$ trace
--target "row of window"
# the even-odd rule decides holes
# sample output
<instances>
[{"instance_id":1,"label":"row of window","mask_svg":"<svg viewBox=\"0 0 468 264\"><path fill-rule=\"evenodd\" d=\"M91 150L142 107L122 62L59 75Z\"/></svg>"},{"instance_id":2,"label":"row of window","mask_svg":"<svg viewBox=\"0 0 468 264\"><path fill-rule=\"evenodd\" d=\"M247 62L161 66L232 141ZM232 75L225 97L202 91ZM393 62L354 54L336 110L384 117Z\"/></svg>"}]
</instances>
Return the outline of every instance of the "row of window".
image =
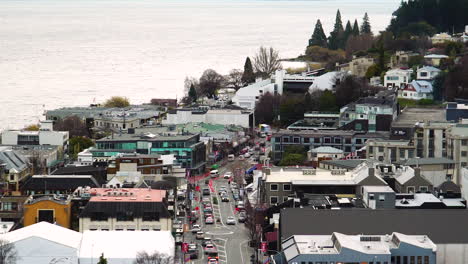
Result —
<instances>
[{"instance_id":1,"label":"row of window","mask_svg":"<svg viewBox=\"0 0 468 264\"><path fill-rule=\"evenodd\" d=\"M342 137L323 137L323 141L321 137L316 138L310 137L304 137L303 139L303 143L317 143L342 144L343 140L345 144L352 144L352 140L351 138L347 138L343 139ZM301 143L301 138L299 137L293 137L292 139L288 136L284 136L286 137L275 137L275 143ZM367 140L368 139L362 138L355 138L355 144L365 144Z\"/></svg>"},{"instance_id":2,"label":"row of window","mask_svg":"<svg viewBox=\"0 0 468 264\"><path fill-rule=\"evenodd\" d=\"M159 221L160 219L159 213L155 212L144 212L142 217L142 221ZM118 212L116 218L117 221L134 221L134 217L132 213L133 212ZM109 216L102 212L94 212L91 216L91 221L108 221L109 217Z\"/></svg>"},{"instance_id":3,"label":"row of window","mask_svg":"<svg viewBox=\"0 0 468 264\"><path fill-rule=\"evenodd\" d=\"M390 264L429 264L430 260L429 256L393 256L392 255ZM301 264L358 264L362 263L377 264L388 264L387 260L383 262L378 261L374 262L343 262L339 262L329 261L331 262L323 261L314 262L310 261L306 262L307 261L302 261ZM293 264L300 264L297 262L293 262Z\"/></svg>"},{"instance_id":4,"label":"row of window","mask_svg":"<svg viewBox=\"0 0 468 264\"><path fill-rule=\"evenodd\" d=\"M109 229L105 228L98 229L96 228L91 228L88 230L93 231L98 231L96 230L105 231L109 231ZM142 228L144 229L140 229L140 231L149 231L151 230L156 231L160 231L160 229L158 228L149 229L147 228ZM126 228L128 229L124 229L127 231L135 231L135 229L131 228ZM125 230L123 229L115 229L115 231L123 231Z\"/></svg>"},{"instance_id":5,"label":"row of window","mask_svg":"<svg viewBox=\"0 0 468 264\"><path fill-rule=\"evenodd\" d=\"M279 189L279 184L270 184L270 191L278 191ZM282 184L283 190L284 191L291 191L292 187L291 189L291 184Z\"/></svg>"},{"instance_id":6,"label":"row of window","mask_svg":"<svg viewBox=\"0 0 468 264\"><path fill-rule=\"evenodd\" d=\"M270 204L276 204L280 203L281 199L280 198L282 197L274 196L270 196ZM289 199L291 199L287 196L283 196L282 198L282 202L286 202Z\"/></svg>"}]
</instances>

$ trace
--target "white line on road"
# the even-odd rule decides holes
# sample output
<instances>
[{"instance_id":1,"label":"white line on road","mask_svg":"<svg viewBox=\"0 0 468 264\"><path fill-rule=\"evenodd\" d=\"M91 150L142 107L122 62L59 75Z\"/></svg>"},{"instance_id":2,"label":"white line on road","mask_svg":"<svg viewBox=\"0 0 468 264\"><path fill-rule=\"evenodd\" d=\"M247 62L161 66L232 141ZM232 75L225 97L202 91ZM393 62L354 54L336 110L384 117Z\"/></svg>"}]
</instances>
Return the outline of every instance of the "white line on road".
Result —
<instances>
[{"instance_id":1,"label":"white line on road","mask_svg":"<svg viewBox=\"0 0 468 264\"><path fill-rule=\"evenodd\" d=\"M242 248L242 244L243 244L249 241L250 240L246 240L246 241L241 242L239 246L241 258L243 264L245 263L244 261L244 257L242 252L243 252Z\"/></svg>"}]
</instances>

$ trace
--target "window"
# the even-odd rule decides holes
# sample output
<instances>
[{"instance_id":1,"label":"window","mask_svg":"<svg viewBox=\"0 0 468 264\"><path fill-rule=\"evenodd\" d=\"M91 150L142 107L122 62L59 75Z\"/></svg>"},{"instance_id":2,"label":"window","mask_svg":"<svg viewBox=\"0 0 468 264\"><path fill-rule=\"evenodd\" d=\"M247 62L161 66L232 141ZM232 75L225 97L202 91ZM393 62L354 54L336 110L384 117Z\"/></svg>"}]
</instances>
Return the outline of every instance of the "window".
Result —
<instances>
[{"instance_id":1,"label":"window","mask_svg":"<svg viewBox=\"0 0 468 264\"><path fill-rule=\"evenodd\" d=\"M466 157L467 155L467 151L461 151L461 155L462 157Z\"/></svg>"},{"instance_id":2,"label":"window","mask_svg":"<svg viewBox=\"0 0 468 264\"><path fill-rule=\"evenodd\" d=\"M396 259L396 264L401 264L401 256L397 256Z\"/></svg>"},{"instance_id":3,"label":"window","mask_svg":"<svg viewBox=\"0 0 468 264\"><path fill-rule=\"evenodd\" d=\"M335 138L334 140L336 144L341 144L341 138Z\"/></svg>"},{"instance_id":4,"label":"window","mask_svg":"<svg viewBox=\"0 0 468 264\"><path fill-rule=\"evenodd\" d=\"M415 264L415 256L410 256L410 264Z\"/></svg>"},{"instance_id":5,"label":"window","mask_svg":"<svg viewBox=\"0 0 468 264\"><path fill-rule=\"evenodd\" d=\"M408 264L408 256L403 256L403 264Z\"/></svg>"},{"instance_id":6,"label":"window","mask_svg":"<svg viewBox=\"0 0 468 264\"><path fill-rule=\"evenodd\" d=\"M420 76L423 77L427 77L428 75L428 73L426 72L420 72Z\"/></svg>"},{"instance_id":7,"label":"window","mask_svg":"<svg viewBox=\"0 0 468 264\"><path fill-rule=\"evenodd\" d=\"M374 194L369 194L369 200L374 200Z\"/></svg>"},{"instance_id":8,"label":"window","mask_svg":"<svg viewBox=\"0 0 468 264\"><path fill-rule=\"evenodd\" d=\"M467 165L467 163L465 162L461 162L461 166L464 167L468 166Z\"/></svg>"},{"instance_id":9,"label":"window","mask_svg":"<svg viewBox=\"0 0 468 264\"><path fill-rule=\"evenodd\" d=\"M424 256L424 264L429 264L430 263L429 260L429 256Z\"/></svg>"},{"instance_id":10,"label":"window","mask_svg":"<svg viewBox=\"0 0 468 264\"><path fill-rule=\"evenodd\" d=\"M468 144L468 140L464 139L462 140L461 141L461 145L463 146L467 146Z\"/></svg>"},{"instance_id":11,"label":"window","mask_svg":"<svg viewBox=\"0 0 468 264\"><path fill-rule=\"evenodd\" d=\"M304 138L304 143L310 143L310 138Z\"/></svg>"},{"instance_id":12,"label":"window","mask_svg":"<svg viewBox=\"0 0 468 264\"><path fill-rule=\"evenodd\" d=\"M405 149L399 149L399 153L400 159L404 159L405 157Z\"/></svg>"},{"instance_id":13,"label":"window","mask_svg":"<svg viewBox=\"0 0 468 264\"><path fill-rule=\"evenodd\" d=\"M331 143L331 138L324 138L324 143Z\"/></svg>"},{"instance_id":14,"label":"window","mask_svg":"<svg viewBox=\"0 0 468 264\"><path fill-rule=\"evenodd\" d=\"M351 142L351 138L346 138L345 140L345 144L353 144Z\"/></svg>"},{"instance_id":15,"label":"window","mask_svg":"<svg viewBox=\"0 0 468 264\"><path fill-rule=\"evenodd\" d=\"M417 256L417 264L422 264L422 256Z\"/></svg>"},{"instance_id":16,"label":"window","mask_svg":"<svg viewBox=\"0 0 468 264\"><path fill-rule=\"evenodd\" d=\"M407 193L415 193L415 187L413 186L408 186L407 189Z\"/></svg>"},{"instance_id":17,"label":"window","mask_svg":"<svg viewBox=\"0 0 468 264\"><path fill-rule=\"evenodd\" d=\"M300 143L300 138L296 137L293 138L293 143Z\"/></svg>"},{"instance_id":18,"label":"window","mask_svg":"<svg viewBox=\"0 0 468 264\"><path fill-rule=\"evenodd\" d=\"M379 201L385 201L385 195L379 195Z\"/></svg>"},{"instance_id":19,"label":"window","mask_svg":"<svg viewBox=\"0 0 468 264\"><path fill-rule=\"evenodd\" d=\"M118 212L117 215L117 221L132 221L134 220L133 215L133 213L131 212Z\"/></svg>"},{"instance_id":20,"label":"window","mask_svg":"<svg viewBox=\"0 0 468 264\"><path fill-rule=\"evenodd\" d=\"M10 181L15 181L15 175L14 174L10 174Z\"/></svg>"},{"instance_id":21,"label":"window","mask_svg":"<svg viewBox=\"0 0 468 264\"><path fill-rule=\"evenodd\" d=\"M283 137L283 142L285 143L289 143L289 137Z\"/></svg>"},{"instance_id":22,"label":"window","mask_svg":"<svg viewBox=\"0 0 468 264\"><path fill-rule=\"evenodd\" d=\"M314 138L314 143L320 143L320 138Z\"/></svg>"},{"instance_id":23,"label":"window","mask_svg":"<svg viewBox=\"0 0 468 264\"><path fill-rule=\"evenodd\" d=\"M413 149L409 149L408 152L408 158L414 158L414 150Z\"/></svg>"},{"instance_id":24,"label":"window","mask_svg":"<svg viewBox=\"0 0 468 264\"><path fill-rule=\"evenodd\" d=\"M281 151L281 145L277 144L275 144L275 151Z\"/></svg>"},{"instance_id":25,"label":"window","mask_svg":"<svg viewBox=\"0 0 468 264\"><path fill-rule=\"evenodd\" d=\"M278 184L270 184L270 191L278 191Z\"/></svg>"},{"instance_id":26,"label":"window","mask_svg":"<svg viewBox=\"0 0 468 264\"><path fill-rule=\"evenodd\" d=\"M379 153L380 152L384 152L384 147L380 146L378 148Z\"/></svg>"},{"instance_id":27,"label":"window","mask_svg":"<svg viewBox=\"0 0 468 264\"><path fill-rule=\"evenodd\" d=\"M420 186L419 189L420 192L423 193L427 193L428 191L428 186Z\"/></svg>"},{"instance_id":28,"label":"window","mask_svg":"<svg viewBox=\"0 0 468 264\"><path fill-rule=\"evenodd\" d=\"M271 196L270 199L270 204L277 204L278 202L278 197L276 196Z\"/></svg>"},{"instance_id":29,"label":"window","mask_svg":"<svg viewBox=\"0 0 468 264\"><path fill-rule=\"evenodd\" d=\"M371 146L368 147L368 152L369 154L373 154L373 147Z\"/></svg>"},{"instance_id":30,"label":"window","mask_svg":"<svg viewBox=\"0 0 468 264\"><path fill-rule=\"evenodd\" d=\"M107 215L103 212L93 212L90 218L91 218L91 221L107 221L108 219Z\"/></svg>"},{"instance_id":31,"label":"window","mask_svg":"<svg viewBox=\"0 0 468 264\"><path fill-rule=\"evenodd\" d=\"M142 220L145 221L159 221L160 217L159 218L159 213L157 212L144 212L143 215Z\"/></svg>"},{"instance_id":32,"label":"window","mask_svg":"<svg viewBox=\"0 0 468 264\"><path fill-rule=\"evenodd\" d=\"M151 169L150 172L150 174L156 174L156 173L155 169Z\"/></svg>"},{"instance_id":33,"label":"window","mask_svg":"<svg viewBox=\"0 0 468 264\"><path fill-rule=\"evenodd\" d=\"M288 196L284 196L283 198L283 202L285 202L289 200L289 197Z\"/></svg>"},{"instance_id":34,"label":"window","mask_svg":"<svg viewBox=\"0 0 468 264\"><path fill-rule=\"evenodd\" d=\"M275 137L275 140L273 141L277 142L281 142L281 137Z\"/></svg>"},{"instance_id":35,"label":"window","mask_svg":"<svg viewBox=\"0 0 468 264\"><path fill-rule=\"evenodd\" d=\"M291 185L289 184L283 184L283 191L291 191Z\"/></svg>"}]
</instances>

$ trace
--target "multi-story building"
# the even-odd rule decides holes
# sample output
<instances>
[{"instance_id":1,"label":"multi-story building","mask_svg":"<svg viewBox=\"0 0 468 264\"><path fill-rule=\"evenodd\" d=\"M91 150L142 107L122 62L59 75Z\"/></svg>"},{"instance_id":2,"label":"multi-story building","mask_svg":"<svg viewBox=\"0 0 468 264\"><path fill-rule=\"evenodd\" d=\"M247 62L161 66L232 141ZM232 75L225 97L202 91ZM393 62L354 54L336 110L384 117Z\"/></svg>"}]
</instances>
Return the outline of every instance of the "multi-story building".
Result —
<instances>
[{"instance_id":1,"label":"multi-story building","mask_svg":"<svg viewBox=\"0 0 468 264\"><path fill-rule=\"evenodd\" d=\"M399 107L395 95L390 92L382 92L374 96L361 98L356 101L345 106L340 109L340 118L339 125L342 129L360 131L367 131L371 132L382 131L390 131L391 123L398 115Z\"/></svg>"},{"instance_id":2,"label":"multi-story building","mask_svg":"<svg viewBox=\"0 0 468 264\"><path fill-rule=\"evenodd\" d=\"M344 72L361 77L365 77L367 71L369 67L375 64L375 59L372 57L357 57L353 55L353 59L349 62L344 64L338 65L337 64L337 69Z\"/></svg>"},{"instance_id":3,"label":"multi-story building","mask_svg":"<svg viewBox=\"0 0 468 264\"><path fill-rule=\"evenodd\" d=\"M427 121L425 122L421 122L415 125L414 137L413 141L416 148L416 157L424 158L445 157L447 156L446 133L447 129L454 123L446 122L433 122Z\"/></svg>"},{"instance_id":4,"label":"multi-story building","mask_svg":"<svg viewBox=\"0 0 468 264\"><path fill-rule=\"evenodd\" d=\"M144 230L168 231L172 231L172 224L171 215L167 207L167 194L165 190L157 190L137 188L126 189L96 188L95 189L85 190L91 197L86 206L80 214L79 225L80 232L88 230L117 231L121 230L132 231L146 231Z\"/></svg>"},{"instance_id":5,"label":"multi-story building","mask_svg":"<svg viewBox=\"0 0 468 264\"><path fill-rule=\"evenodd\" d=\"M47 222L52 224L56 224L66 228L71 228L71 196L65 195L42 195L40 196L32 196L28 199L24 205L24 217L23 222L24 226L29 226L41 222Z\"/></svg>"},{"instance_id":6,"label":"multi-story building","mask_svg":"<svg viewBox=\"0 0 468 264\"><path fill-rule=\"evenodd\" d=\"M16 224L19 224L21 219L23 218L24 204L29 197L30 196L9 196L5 195L0 198L0 219L3 221L8 221L12 222Z\"/></svg>"},{"instance_id":7,"label":"multi-story building","mask_svg":"<svg viewBox=\"0 0 468 264\"><path fill-rule=\"evenodd\" d=\"M120 153L127 153L154 154L174 154L176 159L173 165L179 165L194 172L199 172L203 171L206 163L206 146L200 139L200 134L191 134L157 135L150 133L142 134L123 134L107 137L96 141L96 148L90 149L93 154L93 158L100 159L107 159L111 157L116 156Z\"/></svg>"},{"instance_id":8,"label":"multi-story building","mask_svg":"<svg viewBox=\"0 0 468 264\"><path fill-rule=\"evenodd\" d=\"M107 175L115 175L119 171L138 171L144 174L170 174L172 169L171 164L168 166L161 157L161 155L153 154L149 155L141 154L135 154L123 153L114 158L116 160L112 160L107 169Z\"/></svg>"},{"instance_id":9,"label":"multi-story building","mask_svg":"<svg viewBox=\"0 0 468 264\"><path fill-rule=\"evenodd\" d=\"M271 142L272 160L277 161L281 160L283 156L283 152L290 146L303 146L307 151L322 146L328 146L343 150L345 155L353 152L355 152L366 145L366 141L370 139L380 138L384 139L389 137L389 132L365 132L336 130L301 130L297 131L289 130L280 130L272 134Z\"/></svg>"},{"instance_id":10,"label":"multi-story building","mask_svg":"<svg viewBox=\"0 0 468 264\"><path fill-rule=\"evenodd\" d=\"M401 165L406 166L412 167L413 169L418 168L421 170L421 174L435 187L447 181L451 181L455 174L455 163L453 160L443 157L436 158L411 158L407 160L402 162Z\"/></svg>"},{"instance_id":11,"label":"multi-story building","mask_svg":"<svg viewBox=\"0 0 468 264\"><path fill-rule=\"evenodd\" d=\"M175 109L169 111L166 116L162 121L162 125L175 125L191 123L207 123L212 124L231 125L240 126L245 128L249 128L253 126L253 112L244 110L222 109L212 109L208 110L200 109Z\"/></svg>"},{"instance_id":12,"label":"multi-story building","mask_svg":"<svg viewBox=\"0 0 468 264\"><path fill-rule=\"evenodd\" d=\"M446 120L449 121L453 121L457 122L462 119L467 118L468 118L468 104L464 103L452 102L448 102L445 110L446 112Z\"/></svg>"},{"instance_id":13,"label":"multi-story building","mask_svg":"<svg viewBox=\"0 0 468 264\"><path fill-rule=\"evenodd\" d=\"M397 139L412 140L414 136L416 129L419 128L438 129L439 124L442 124L442 127L439 129L443 129L443 124L447 122L445 109L441 108L404 108L395 121L392 123L391 134L390 139ZM437 134L442 133L434 131ZM424 132L425 134L430 132Z\"/></svg>"},{"instance_id":14,"label":"multi-story building","mask_svg":"<svg viewBox=\"0 0 468 264\"><path fill-rule=\"evenodd\" d=\"M4 191L8 193L8 192L19 191L20 182L25 180L31 173L31 167L27 158L20 153L12 149L12 147L6 146L0 146L0 168L2 171L1 175L3 175L2 181L4 184Z\"/></svg>"},{"instance_id":15,"label":"multi-story building","mask_svg":"<svg viewBox=\"0 0 468 264\"><path fill-rule=\"evenodd\" d=\"M92 188L99 187L100 185L93 176L89 175L34 175L26 180L22 185L21 188L22 193L30 195L43 194L47 195L50 194L71 194L79 187L88 187Z\"/></svg>"},{"instance_id":16,"label":"multi-story building","mask_svg":"<svg viewBox=\"0 0 468 264\"><path fill-rule=\"evenodd\" d=\"M275 255L273 258L275 264L316 263L357 263L388 264L392 263L407 264L411 263L428 264L436 264L437 246L425 235L407 235L399 233L394 233L390 235L348 235L335 232L330 235L295 235L288 238L283 241L281 247L283 253Z\"/></svg>"},{"instance_id":17,"label":"multi-story building","mask_svg":"<svg viewBox=\"0 0 468 264\"><path fill-rule=\"evenodd\" d=\"M417 70L417 80L434 80L441 71L441 70L435 67L429 66L425 66L418 69Z\"/></svg>"},{"instance_id":18,"label":"multi-story building","mask_svg":"<svg viewBox=\"0 0 468 264\"><path fill-rule=\"evenodd\" d=\"M402 88L408 84L412 80L411 76L413 72L413 70L409 69L393 69L388 71L387 71L384 77L384 87L399 88L397 89Z\"/></svg>"},{"instance_id":19,"label":"multi-story building","mask_svg":"<svg viewBox=\"0 0 468 264\"><path fill-rule=\"evenodd\" d=\"M369 139L366 144L366 154L368 159L376 161L388 163L399 162L415 157L415 148L414 144L410 141L405 140L373 139Z\"/></svg>"},{"instance_id":20,"label":"multi-story building","mask_svg":"<svg viewBox=\"0 0 468 264\"><path fill-rule=\"evenodd\" d=\"M457 124L448 128L446 133L447 141L447 157L455 162L455 174L454 181L459 184L461 183L461 169L468 166L468 124L464 119L460 124Z\"/></svg>"}]
</instances>

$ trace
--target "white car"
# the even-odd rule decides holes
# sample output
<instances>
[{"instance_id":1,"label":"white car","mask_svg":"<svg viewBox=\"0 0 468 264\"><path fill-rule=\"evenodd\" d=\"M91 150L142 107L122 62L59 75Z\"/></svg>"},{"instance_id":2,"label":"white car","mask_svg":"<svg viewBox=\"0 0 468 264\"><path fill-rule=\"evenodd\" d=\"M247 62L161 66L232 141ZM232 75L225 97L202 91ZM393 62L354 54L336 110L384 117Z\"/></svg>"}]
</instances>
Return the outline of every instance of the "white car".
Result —
<instances>
[{"instance_id":1,"label":"white car","mask_svg":"<svg viewBox=\"0 0 468 264\"><path fill-rule=\"evenodd\" d=\"M232 177L232 173L230 172L226 172L223 177L225 179L230 179Z\"/></svg>"},{"instance_id":2,"label":"white car","mask_svg":"<svg viewBox=\"0 0 468 264\"><path fill-rule=\"evenodd\" d=\"M234 217L233 216L229 216L227 219L226 224L229 225L235 225L236 223L236 221Z\"/></svg>"},{"instance_id":3,"label":"white car","mask_svg":"<svg viewBox=\"0 0 468 264\"><path fill-rule=\"evenodd\" d=\"M244 158L248 158L252 155L249 153L245 153L244 156Z\"/></svg>"}]
</instances>

